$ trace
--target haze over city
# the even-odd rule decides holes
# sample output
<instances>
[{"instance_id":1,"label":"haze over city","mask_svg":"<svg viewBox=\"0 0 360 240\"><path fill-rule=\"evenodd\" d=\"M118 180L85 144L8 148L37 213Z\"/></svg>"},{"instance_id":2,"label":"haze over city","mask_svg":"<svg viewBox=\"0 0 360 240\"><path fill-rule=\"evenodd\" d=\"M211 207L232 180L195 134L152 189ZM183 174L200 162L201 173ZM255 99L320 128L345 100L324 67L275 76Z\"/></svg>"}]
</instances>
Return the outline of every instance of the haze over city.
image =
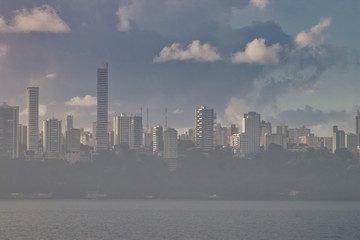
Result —
<instances>
[{"instance_id":1,"label":"haze over city","mask_svg":"<svg viewBox=\"0 0 360 240\"><path fill-rule=\"evenodd\" d=\"M249 111L260 112L263 120L270 121L275 126L282 123L294 128L306 125L318 136L331 136L333 124L349 133L354 131L353 120L359 107L359 65L358 30L355 23L359 20L355 1L329 3L325 1L305 1L290 3L286 1L189 1L99 1L34 1L30 2L17 0L2 4L0 11L0 66L1 100L13 106L20 106L20 123L26 123L26 86L40 86L40 121L54 116L63 121L68 114L74 115L77 127L92 129L92 122L96 121L96 68L104 62L109 62L109 118L125 113L139 115L141 107L149 110L149 125L164 124L164 108L168 107L168 125L181 131L193 127L195 109L203 105L214 108L217 114L217 122L225 126L234 123L240 126L242 115Z\"/></svg>"}]
</instances>

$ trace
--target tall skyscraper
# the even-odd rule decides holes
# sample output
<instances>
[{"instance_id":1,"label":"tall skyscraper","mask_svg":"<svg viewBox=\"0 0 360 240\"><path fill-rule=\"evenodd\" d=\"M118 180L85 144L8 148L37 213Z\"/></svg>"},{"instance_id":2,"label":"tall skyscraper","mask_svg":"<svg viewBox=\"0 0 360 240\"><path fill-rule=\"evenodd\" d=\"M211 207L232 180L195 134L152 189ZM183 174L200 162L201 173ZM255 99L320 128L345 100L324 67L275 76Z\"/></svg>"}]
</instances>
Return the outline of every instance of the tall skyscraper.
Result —
<instances>
[{"instance_id":1,"label":"tall skyscraper","mask_svg":"<svg viewBox=\"0 0 360 240\"><path fill-rule=\"evenodd\" d=\"M140 148L142 144L142 133L143 129L142 122L142 117L140 116L131 116L130 119L130 124L129 145L130 149L132 149L136 150Z\"/></svg>"},{"instance_id":2,"label":"tall skyscraper","mask_svg":"<svg viewBox=\"0 0 360 240\"><path fill-rule=\"evenodd\" d=\"M334 153L339 149L345 148L345 132L342 130L338 130L338 126L333 126L333 136L332 140L333 144L332 151Z\"/></svg>"},{"instance_id":3,"label":"tall skyscraper","mask_svg":"<svg viewBox=\"0 0 360 240\"><path fill-rule=\"evenodd\" d=\"M12 107L4 103L0 107L0 156L16 159L19 155L19 141L18 137L19 137L18 131L19 129L18 125L19 119L19 107Z\"/></svg>"},{"instance_id":4,"label":"tall skyscraper","mask_svg":"<svg viewBox=\"0 0 360 240\"><path fill-rule=\"evenodd\" d=\"M356 130L355 134L357 135L357 145L360 146L360 111L357 111L357 116L355 118L355 123L356 127L355 131Z\"/></svg>"},{"instance_id":5,"label":"tall skyscraper","mask_svg":"<svg viewBox=\"0 0 360 240\"><path fill-rule=\"evenodd\" d=\"M97 68L97 118L96 135L95 150L96 152L103 151L108 149L108 64L104 63L101 68Z\"/></svg>"},{"instance_id":6,"label":"tall skyscraper","mask_svg":"<svg viewBox=\"0 0 360 240\"><path fill-rule=\"evenodd\" d=\"M214 127L216 116L214 112L214 109L209 109L205 106L200 107L202 108L196 109L195 114L195 143L197 147L205 151L209 151L213 149L214 141Z\"/></svg>"},{"instance_id":7,"label":"tall skyscraper","mask_svg":"<svg viewBox=\"0 0 360 240\"><path fill-rule=\"evenodd\" d=\"M152 132L152 136L153 152L156 153L161 153L163 150L163 130L162 126L158 125L154 127L153 128Z\"/></svg>"},{"instance_id":8,"label":"tall skyscraper","mask_svg":"<svg viewBox=\"0 0 360 240\"><path fill-rule=\"evenodd\" d=\"M28 87L27 90L27 150L31 151L38 152L39 136L39 87Z\"/></svg>"},{"instance_id":9,"label":"tall skyscraper","mask_svg":"<svg viewBox=\"0 0 360 240\"><path fill-rule=\"evenodd\" d=\"M260 114L259 114L255 112L249 112L246 114L244 114L242 125L242 132L246 134L248 139L248 153L256 152L259 150L260 142Z\"/></svg>"},{"instance_id":10,"label":"tall skyscraper","mask_svg":"<svg viewBox=\"0 0 360 240\"><path fill-rule=\"evenodd\" d=\"M62 131L61 120L59 120L53 117L53 118L46 120L43 121L43 150L47 158L57 158L62 148L61 142L62 136Z\"/></svg>"},{"instance_id":11,"label":"tall skyscraper","mask_svg":"<svg viewBox=\"0 0 360 240\"><path fill-rule=\"evenodd\" d=\"M67 115L66 118L66 131L68 131L73 128L74 128L73 121L74 121L74 117L71 115Z\"/></svg>"}]
</instances>

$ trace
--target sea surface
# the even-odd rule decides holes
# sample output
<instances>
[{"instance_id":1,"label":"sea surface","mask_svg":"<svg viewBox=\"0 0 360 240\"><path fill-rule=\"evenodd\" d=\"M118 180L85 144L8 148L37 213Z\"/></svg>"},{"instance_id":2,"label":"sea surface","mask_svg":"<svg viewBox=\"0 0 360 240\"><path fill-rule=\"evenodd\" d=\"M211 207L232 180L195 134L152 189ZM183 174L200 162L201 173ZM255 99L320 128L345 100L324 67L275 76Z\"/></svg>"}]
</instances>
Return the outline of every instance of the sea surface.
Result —
<instances>
[{"instance_id":1,"label":"sea surface","mask_svg":"<svg viewBox=\"0 0 360 240\"><path fill-rule=\"evenodd\" d=\"M0 205L0 240L48 240L101 240L115 239L132 240L163 240L167 239L182 240L243 240L322 240L337 239L360 240L360 202L328 202L296 201L228 201L216 200L212 201L172 200L29 200L1 200Z\"/></svg>"}]
</instances>

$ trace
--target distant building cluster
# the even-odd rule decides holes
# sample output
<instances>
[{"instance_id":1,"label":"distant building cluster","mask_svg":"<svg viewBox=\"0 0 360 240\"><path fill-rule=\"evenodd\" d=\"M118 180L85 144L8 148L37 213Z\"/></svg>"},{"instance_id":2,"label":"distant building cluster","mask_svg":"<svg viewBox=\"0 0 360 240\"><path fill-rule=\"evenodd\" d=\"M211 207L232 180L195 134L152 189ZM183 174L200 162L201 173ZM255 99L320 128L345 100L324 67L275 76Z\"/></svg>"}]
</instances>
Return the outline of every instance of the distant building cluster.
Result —
<instances>
[{"instance_id":1,"label":"distant building cluster","mask_svg":"<svg viewBox=\"0 0 360 240\"><path fill-rule=\"evenodd\" d=\"M326 149L333 153L341 149L345 149L359 156L360 148L360 112L358 111L355 120L355 133L346 133L337 126L333 126L332 137L316 137L306 125L298 128L291 128L284 124L277 126L274 133L271 123L261 119L261 114L254 112L244 113L241 124L241 132L235 123L226 128L216 121L216 114L214 110L205 106L195 110L195 116L194 127L179 135L176 129L167 127L167 119L164 126L158 125L151 128L147 125L144 129L142 113L140 116L123 114L114 117L110 122L108 118L108 64L104 63L97 71L97 118L93 125L92 133L81 128L75 128L73 115L66 116L64 130L62 126L62 121L54 117L43 121L41 131L39 127L39 87L27 87L27 125L19 124L19 107L4 104L0 105L0 156L15 159L21 155L28 160L51 158L56 159L65 159L72 163L78 161L91 159L93 155L106 151L120 152L127 148L136 152L153 154L164 159L170 171L178 169L178 146L179 140L192 142L198 150L209 153L217 147L230 148L234 156L244 156L261 151L265 151L272 147L276 147L290 151L305 151L309 148L316 149Z\"/></svg>"}]
</instances>

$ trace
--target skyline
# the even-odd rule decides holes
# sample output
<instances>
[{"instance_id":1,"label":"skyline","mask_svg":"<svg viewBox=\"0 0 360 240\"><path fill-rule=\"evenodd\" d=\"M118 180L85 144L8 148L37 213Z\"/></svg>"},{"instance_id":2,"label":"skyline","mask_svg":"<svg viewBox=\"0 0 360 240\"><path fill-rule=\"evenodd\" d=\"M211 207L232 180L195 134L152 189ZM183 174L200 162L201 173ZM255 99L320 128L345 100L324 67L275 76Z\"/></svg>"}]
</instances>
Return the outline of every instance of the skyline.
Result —
<instances>
[{"instance_id":1,"label":"skyline","mask_svg":"<svg viewBox=\"0 0 360 240\"><path fill-rule=\"evenodd\" d=\"M128 114L140 114L140 107L149 108L150 125L163 124L163 111L166 106L169 110L169 126L181 129L193 127L193 110L203 105L214 108L217 113L217 121L224 125L236 124L241 127L242 114L251 111L261 112L263 119L277 125L283 122L291 127L298 127L304 124L317 135L330 137L332 125L336 125L348 132L354 132L353 120L359 107L359 31L357 27L356 0L343 3L329 3L325 1L293 3L282 1L238 1L230 2L214 1L210 4L171 0L145 1L108 1L104 3L94 2L90 3L65 1L58 3L54 1L34 1L30 3L20 0L5 4L0 10L0 67L1 101L13 106L20 106L20 123L26 123L26 86L40 86L40 122L53 116L63 120L68 113L75 116L75 125L90 129L92 122L96 120L96 67L107 60L110 64L109 77L109 119L124 112ZM22 24L22 20L36 19L41 15L50 23L45 30L39 22L33 21L30 25ZM306 18L300 11L307 10Z\"/></svg>"}]
</instances>

